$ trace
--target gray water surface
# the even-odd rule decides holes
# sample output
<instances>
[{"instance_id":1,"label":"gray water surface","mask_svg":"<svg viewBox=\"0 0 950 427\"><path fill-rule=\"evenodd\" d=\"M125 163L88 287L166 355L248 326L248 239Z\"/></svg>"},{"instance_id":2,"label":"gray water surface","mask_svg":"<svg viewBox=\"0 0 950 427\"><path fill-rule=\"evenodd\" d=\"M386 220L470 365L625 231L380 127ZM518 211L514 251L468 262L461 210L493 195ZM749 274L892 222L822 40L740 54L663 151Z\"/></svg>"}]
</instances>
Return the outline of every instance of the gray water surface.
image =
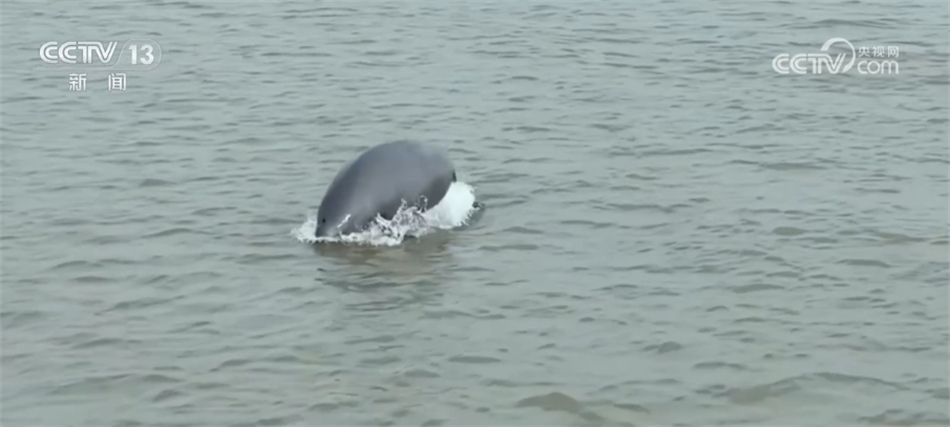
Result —
<instances>
[{"instance_id":1,"label":"gray water surface","mask_svg":"<svg viewBox=\"0 0 950 427\"><path fill-rule=\"evenodd\" d=\"M2 423L6 426L71 425L577 425L766 424L771 425L948 424L948 5L945 1L637 2L258 2L244 1L140 2L5 1L2 9ZM311 246L292 238L343 163L373 144L410 138L448 147L460 174L487 207L470 226L392 247ZM48 41L137 39L156 39L164 50L160 65L148 72L129 72L126 92L107 91L105 71L89 72L86 92L69 92L66 69L39 70L38 47ZM844 37L857 46L899 46L899 75L780 75L770 65L778 53L815 53L831 37Z\"/></svg>"}]
</instances>

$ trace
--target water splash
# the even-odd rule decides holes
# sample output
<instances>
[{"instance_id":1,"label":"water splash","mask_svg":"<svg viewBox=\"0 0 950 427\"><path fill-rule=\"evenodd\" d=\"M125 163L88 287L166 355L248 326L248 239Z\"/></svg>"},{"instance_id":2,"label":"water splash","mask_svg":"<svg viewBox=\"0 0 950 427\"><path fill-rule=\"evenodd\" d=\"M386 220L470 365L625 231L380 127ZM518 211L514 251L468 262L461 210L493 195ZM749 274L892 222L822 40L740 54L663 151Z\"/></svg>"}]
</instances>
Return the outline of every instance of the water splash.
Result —
<instances>
[{"instance_id":1,"label":"water splash","mask_svg":"<svg viewBox=\"0 0 950 427\"><path fill-rule=\"evenodd\" d=\"M301 242L311 243L338 242L380 246L398 246L406 236L417 237L436 230L446 230L465 225L476 210L474 188L470 185L458 180L450 186L445 196L439 204L425 212L420 212L414 207L400 208L390 221L379 216L364 232L350 234L342 237L324 238L315 237L317 218L314 212L309 213L306 221L298 227L292 230L291 235Z\"/></svg>"}]
</instances>

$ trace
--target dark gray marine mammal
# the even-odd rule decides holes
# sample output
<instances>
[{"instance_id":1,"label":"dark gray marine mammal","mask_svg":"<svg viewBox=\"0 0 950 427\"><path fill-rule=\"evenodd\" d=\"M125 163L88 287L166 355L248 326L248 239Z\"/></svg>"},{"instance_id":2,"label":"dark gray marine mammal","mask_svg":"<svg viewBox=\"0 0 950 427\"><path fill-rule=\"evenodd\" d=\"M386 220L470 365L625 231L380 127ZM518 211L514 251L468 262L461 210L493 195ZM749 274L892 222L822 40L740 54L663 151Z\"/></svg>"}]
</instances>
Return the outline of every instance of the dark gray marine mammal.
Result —
<instances>
[{"instance_id":1,"label":"dark gray marine mammal","mask_svg":"<svg viewBox=\"0 0 950 427\"><path fill-rule=\"evenodd\" d=\"M454 166L443 149L434 146L408 141L396 141L377 145L364 152L341 170L330 184L319 207L315 237L332 237L362 231L379 215L388 220L393 218L404 201L407 206L414 206L423 211L436 205L441 201L456 178Z\"/></svg>"}]
</instances>

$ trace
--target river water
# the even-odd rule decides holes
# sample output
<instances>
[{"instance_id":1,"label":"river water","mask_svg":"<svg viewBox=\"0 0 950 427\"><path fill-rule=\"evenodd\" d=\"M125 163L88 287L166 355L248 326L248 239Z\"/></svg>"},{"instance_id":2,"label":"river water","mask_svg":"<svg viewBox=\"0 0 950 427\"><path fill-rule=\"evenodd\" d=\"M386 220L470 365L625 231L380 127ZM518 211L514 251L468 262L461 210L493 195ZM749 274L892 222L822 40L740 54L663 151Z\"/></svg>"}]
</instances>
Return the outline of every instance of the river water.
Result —
<instances>
[{"instance_id":1,"label":"river water","mask_svg":"<svg viewBox=\"0 0 950 427\"><path fill-rule=\"evenodd\" d=\"M2 15L2 419L4 426L93 425L734 425L948 424L948 3L939 1L701 2L696 1L258 2L245 1L77 2L4 1ZM463 180L485 206L465 226L392 246L312 245L295 238L340 166L371 145L409 138L447 147ZM69 91L69 69L43 64L38 47L49 41L123 41L150 38L162 45L160 63L150 71L128 71L125 91L107 91L107 71L88 71L85 91ZM819 53L826 39L847 38L864 60L897 61L899 73L779 74L771 65L777 54Z\"/></svg>"}]
</instances>

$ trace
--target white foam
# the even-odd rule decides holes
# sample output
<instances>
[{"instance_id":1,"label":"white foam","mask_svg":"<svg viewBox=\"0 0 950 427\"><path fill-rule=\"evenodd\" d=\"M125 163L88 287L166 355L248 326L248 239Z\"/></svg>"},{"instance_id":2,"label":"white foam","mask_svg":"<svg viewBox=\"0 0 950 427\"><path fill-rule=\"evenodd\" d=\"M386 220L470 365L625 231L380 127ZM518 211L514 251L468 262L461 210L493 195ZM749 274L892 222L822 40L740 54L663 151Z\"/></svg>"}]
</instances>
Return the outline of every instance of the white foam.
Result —
<instances>
[{"instance_id":1,"label":"white foam","mask_svg":"<svg viewBox=\"0 0 950 427\"><path fill-rule=\"evenodd\" d=\"M465 225L475 210L474 204L475 200L474 187L458 180L450 186L445 196L438 205L421 214L414 208L401 208L391 221L378 216L373 224L365 231L335 238L316 238L314 234L317 226L316 214L310 212L306 221L292 231L291 235L299 241L308 243L323 242L340 242L372 245L377 246L392 246L400 244L406 236L419 237L434 230L445 230Z\"/></svg>"}]
</instances>

